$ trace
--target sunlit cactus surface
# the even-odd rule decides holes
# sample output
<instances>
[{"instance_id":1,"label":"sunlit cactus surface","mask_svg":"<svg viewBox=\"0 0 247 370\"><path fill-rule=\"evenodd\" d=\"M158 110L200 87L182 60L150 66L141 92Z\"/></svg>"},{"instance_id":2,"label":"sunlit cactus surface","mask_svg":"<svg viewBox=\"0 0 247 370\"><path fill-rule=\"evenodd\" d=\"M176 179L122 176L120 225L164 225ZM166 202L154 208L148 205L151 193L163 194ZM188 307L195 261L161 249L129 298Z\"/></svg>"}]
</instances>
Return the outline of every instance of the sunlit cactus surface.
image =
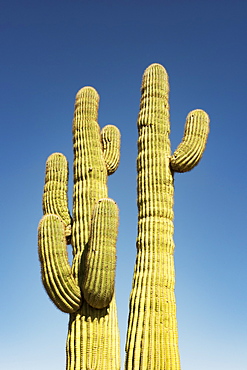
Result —
<instances>
[{"instance_id":1,"label":"sunlit cactus surface","mask_svg":"<svg viewBox=\"0 0 247 370\"><path fill-rule=\"evenodd\" d=\"M86 87L77 92L73 125L74 167L73 216L69 214L67 197L68 167L66 158L61 153L54 153L47 159L43 204L44 215L39 225L39 251L43 283L50 298L59 309L70 314L69 329L67 341L67 370L120 370L119 337L114 289L115 281L116 255L116 243L118 228L118 209L116 203L107 196L107 176L115 172L118 166L120 153L120 133L114 125L108 125L100 131L97 121L99 96L93 88ZM140 110L138 118L137 196L138 218L137 254L131 294L126 347L125 370L180 370L175 296L174 291L175 284L173 222L174 172L188 172L198 164L204 152L209 131L209 117L201 108L190 112L187 117L183 139L172 155L170 146L169 87L167 71L159 64L152 64L144 72L142 84ZM71 242L73 256L72 267L68 262L67 247Z\"/></svg>"},{"instance_id":2,"label":"sunlit cactus surface","mask_svg":"<svg viewBox=\"0 0 247 370\"><path fill-rule=\"evenodd\" d=\"M84 87L77 93L76 98L73 125L74 165L73 214L71 218L68 206L67 190L68 180L68 165L65 156L59 153L53 154L47 159L44 191L43 196L43 211L44 215L40 222L38 239L42 278L44 286L50 298L59 309L70 314L66 351L67 357L67 370L99 370L120 369L120 354L119 335L114 288L115 282L116 256L116 244L118 229L118 208L115 202L108 198L107 183L107 176L115 172L119 164L120 148L120 132L114 125L106 125L101 131L97 122L98 113L99 95L93 87ZM68 260L67 244L72 244L73 260L71 266Z\"/></svg>"},{"instance_id":3,"label":"sunlit cactus surface","mask_svg":"<svg viewBox=\"0 0 247 370\"><path fill-rule=\"evenodd\" d=\"M174 172L185 172L190 170L199 163L205 148L209 129L209 117L203 110L197 109L188 114L186 122L184 136L181 143L173 154L171 154L169 135L170 131L169 104L168 100L169 92L168 76L164 67L158 64L152 64L145 70L142 83L140 109L138 120L138 137L137 178L138 227L137 246L137 254L130 301L130 307L126 349L125 370L180 370L180 362L178 344L178 335L176 315L176 307L174 291L175 277L174 265L173 216Z\"/></svg>"}]
</instances>

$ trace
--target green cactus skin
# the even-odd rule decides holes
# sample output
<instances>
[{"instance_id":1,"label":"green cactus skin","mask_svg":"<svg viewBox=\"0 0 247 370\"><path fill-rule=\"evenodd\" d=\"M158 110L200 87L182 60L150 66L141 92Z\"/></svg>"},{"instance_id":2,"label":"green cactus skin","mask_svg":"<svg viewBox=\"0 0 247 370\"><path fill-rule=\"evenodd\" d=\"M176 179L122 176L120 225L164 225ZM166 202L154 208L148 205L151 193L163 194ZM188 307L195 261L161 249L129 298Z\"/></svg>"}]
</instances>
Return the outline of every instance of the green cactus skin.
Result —
<instances>
[{"instance_id":1,"label":"green cactus skin","mask_svg":"<svg viewBox=\"0 0 247 370\"><path fill-rule=\"evenodd\" d=\"M130 370L180 370L180 363L178 345L178 337L174 288L175 283L173 227L173 216L174 172L185 172L191 170L199 161L204 151L209 130L209 116L203 111L198 109L188 114L183 141L171 157L171 153L169 135L170 131L168 98L169 92L168 76L164 67L158 64L152 64L145 71L142 83L142 94L138 119L138 129L139 133L137 166L138 174L137 182L138 200L138 222L137 255L130 301L130 308L126 347L126 354L125 369Z\"/></svg>"},{"instance_id":2,"label":"green cactus skin","mask_svg":"<svg viewBox=\"0 0 247 370\"><path fill-rule=\"evenodd\" d=\"M73 218L71 218L68 208L67 190L68 180L68 166L66 158L60 153L54 153L47 159L45 183L43 198L43 211L44 215L39 224L38 233L39 254L43 284L50 298L59 309L70 314L68 335L66 348L67 358L67 370L97 370L120 369L120 355L119 334L114 291L116 260L116 244L118 229L118 208L115 202L107 197L107 176L115 172L119 164L120 150L120 134L117 128L111 125L105 126L101 132L97 123L99 96L95 89L91 87L84 87L77 93L76 98L73 124L74 166ZM72 266L68 263L67 246L70 242L72 246L73 256Z\"/></svg>"}]
</instances>

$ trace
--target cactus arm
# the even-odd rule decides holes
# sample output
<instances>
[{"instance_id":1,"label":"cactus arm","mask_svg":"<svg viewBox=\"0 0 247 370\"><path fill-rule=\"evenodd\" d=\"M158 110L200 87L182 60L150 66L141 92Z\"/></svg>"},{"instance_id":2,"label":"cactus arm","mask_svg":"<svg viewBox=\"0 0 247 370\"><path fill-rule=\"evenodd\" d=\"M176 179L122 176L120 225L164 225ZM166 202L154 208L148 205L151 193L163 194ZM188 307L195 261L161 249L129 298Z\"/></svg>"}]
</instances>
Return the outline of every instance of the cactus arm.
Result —
<instances>
[{"instance_id":1,"label":"cactus arm","mask_svg":"<svg viewBox=\"0 0 247 370\"><path fill-rule=\"evenodd\" d=\"M208 135L209 131L209 118L206 112L202 110L199 109L192 111L188 114L186 121L183 140L182 141L172 156L170 160L170 164L173 171L178 172L185 172L189 171L196 166L199 162L202 156L205 149Z\"/></svg>"},{"instance_id":2,"label":"cactus arm","mask_svg":"<svg viewBox=\"0 0 247 370\"><path fill-rule=\"evenodd\" d=\"M112 125L106 125L101 131L101 135L103 147L103 153L107 168L108 172L108 176L114 173L118 167L120 158L120 132L116 126Z\"/></svg>"},{"instance_id":3,"label":"cactus arm","mask_svg":"<svg viewBox=\"0 0 247 370\"><path fill-rule=\"evenodd\" d=\"M58 308L64 312L69 313L75 312L79 309L81 302L81 295L80 290L74 280L68 260L65 231L65 224L59 216L55 215L45 215L41 220L39 225L38 232L39 258L40 258L41 266L42 280L45 288L50 298Z\"/></svg>"},{"instance_id":4,"label":"cactus arm","mask_svg":"<svg viewBox=\"0 0 247 370\"><path fill-rule=\"evenodd\" d=\"M68 237L71 233L71 217L68 208L67 190L68 186L68 165L66 157L60 153L54 153L48 157L46 164L46 168L45 183L43 195L43 211L44 215L49 214L55 214L59 216L63 221L66 227L66 236Z\"/></svg>"},{"instance_id":5,"label":"cactus arm","mask_svg":"<svg viewBox=\"0 0 247 370\"><path fill-rule=\"evenodd\" d=\"M66 157L60 153L54 153L47 158L46 167L45 183L43 195L43 210L44 216L39 225L39 236L38 240L43 284L49 296L57 307L63 311L68 313L75 312L80 307L81 299L81 295L80 290L73 277L67 254L66 243L69 242L71 231L71 219L68 207L67 191L68 183L68 165Z\"/></svg>"},{"instance_id":6,"label":"cactus arm","mask_svg":"<svg viewBox=\"0 0 247 370\"><path fill-rule=\"evenodd\" d=\"M82 288L83 293L86 300L92 307L100 309L107 307L111 301L114 293L115 281L116 257L116 244L118 228L118 209L116 204L113 200L109 199L101 199L95 207L91 227L91 231L88 245L88 249L86 254Z\"/></svg>"}]
</instances>

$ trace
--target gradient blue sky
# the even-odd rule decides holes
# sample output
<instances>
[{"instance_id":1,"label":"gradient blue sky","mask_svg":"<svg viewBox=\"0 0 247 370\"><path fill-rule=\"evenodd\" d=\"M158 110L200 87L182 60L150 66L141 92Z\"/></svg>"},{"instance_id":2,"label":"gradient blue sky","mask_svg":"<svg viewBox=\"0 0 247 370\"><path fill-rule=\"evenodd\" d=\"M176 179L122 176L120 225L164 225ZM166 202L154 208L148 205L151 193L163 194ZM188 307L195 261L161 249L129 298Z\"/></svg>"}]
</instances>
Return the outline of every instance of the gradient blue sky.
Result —
<instances>
[{"instance_id":1,"label":"gradient blue sky","mask_svg":"<svg viewBox=\"0 0 247 370\"><path fill-rule=\"evenodd\" d=\"M66 155L70 164L70 206L72 191L72 168L73 160L71 127L75 93L84 85L94 85L101 97L99 119L101 127L108 123L116 124L122 132L121 163L119 169L109 180L109 196L117 201L121 215L118 243L118 258L116 288L123 361L129 297L135 256L135 243L137 223L136 190L136 147L137 135L136 122L139 106L141 77L144 70L150 63L157 62L165 65L170 77L171 139L173 151L181 141L186 114L192 109L201 108L207 111L211 118L211 130L205 154L201 162L191 173L175 175L175 253L177 312L182 370L247 370L247 291L246 287L247 275L247 167L246 163L247 111L247 2L238 0L175 0L171 1L145 0L66 0L10 0L1 2L0 17L1 69L0 109L1 121L0 147L1 159L1 221L0 273L1 297L0 369L9 370L65 369L65 347L68 317L55 308L42 287L37 250L37 226L42 214L41 201L46 158L53 152L60 151Z\"/></svg>"}]
</instances>

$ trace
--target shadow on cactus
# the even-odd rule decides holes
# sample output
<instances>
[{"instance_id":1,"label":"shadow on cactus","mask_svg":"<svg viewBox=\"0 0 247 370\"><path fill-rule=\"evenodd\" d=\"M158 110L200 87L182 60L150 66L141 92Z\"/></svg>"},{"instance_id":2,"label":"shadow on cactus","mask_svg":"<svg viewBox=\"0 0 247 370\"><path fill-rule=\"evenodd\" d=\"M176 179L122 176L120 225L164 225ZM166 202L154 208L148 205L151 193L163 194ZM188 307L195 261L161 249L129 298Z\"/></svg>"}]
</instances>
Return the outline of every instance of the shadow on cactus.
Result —
<instances>
[{"instance_id":1,"label":"shadow on cactus","mask_svg":"<svg viewBox=\"0 0 247 370\"><path fill-rule=\"evenodd\" d=\"M76 98L73 125L74 165L73 218L69 213L67 196L68 174L68 165L65 156L60 153L54 153L47 159L45 182L43 197L43 211L44 215L40 222L38 234L39 254L43 284L50 298L59 309L70 314L69 329L67 341L67 370L84 369L120 369L119 337L114 290L116 262L116 244L118 229L118 208L115 202L108 198L107 185L107 176L115 172L119 164L120 150L120 132L114 125L106 125L101 131L97 122L99 97L95 89L91 87L84 87L77 93ZM72 246L73 256L72 267L68 262L67 246L70 242Z\"/></svg>"},{"instance_id":2,"label":"shadow on cactus","mask_svg":"<svg viewBox=\"0 0 247 370\"><path fill-rule=\"evenodd\" d=\"M97 118L99 96L92 87L86 87L77 92L73 125L74 149L74 171L73 218L69 214L67 196L68 166L66 158L61 153L54 153L47 159L43 204L44 215L39 225L39 253L42 269L43 283L49 296L59 309L70 314L69 329L67 344L67 370L120 370L119 337L114 290L116 259L116 243L118 228L118 209L114 201L107 197L107 176L116 170L119 162L120 134L116 126L108 125L100 133ZM164 67L158 64L151 64L143 74L140 109L138 119L137 195L138 217L137 255L130 300L125 365L125 370L180 370L180 364L174 288L175 284L173 225L174 172L188 172L198 164L205 149L209 128L209 117L203 110L197 109L188 114L183 138L181 143L172 155L170 147L169 90L168 76ZM67 243L72 243L73 255L72 266L68 263Z\"/></svg>"}]
</instances>

